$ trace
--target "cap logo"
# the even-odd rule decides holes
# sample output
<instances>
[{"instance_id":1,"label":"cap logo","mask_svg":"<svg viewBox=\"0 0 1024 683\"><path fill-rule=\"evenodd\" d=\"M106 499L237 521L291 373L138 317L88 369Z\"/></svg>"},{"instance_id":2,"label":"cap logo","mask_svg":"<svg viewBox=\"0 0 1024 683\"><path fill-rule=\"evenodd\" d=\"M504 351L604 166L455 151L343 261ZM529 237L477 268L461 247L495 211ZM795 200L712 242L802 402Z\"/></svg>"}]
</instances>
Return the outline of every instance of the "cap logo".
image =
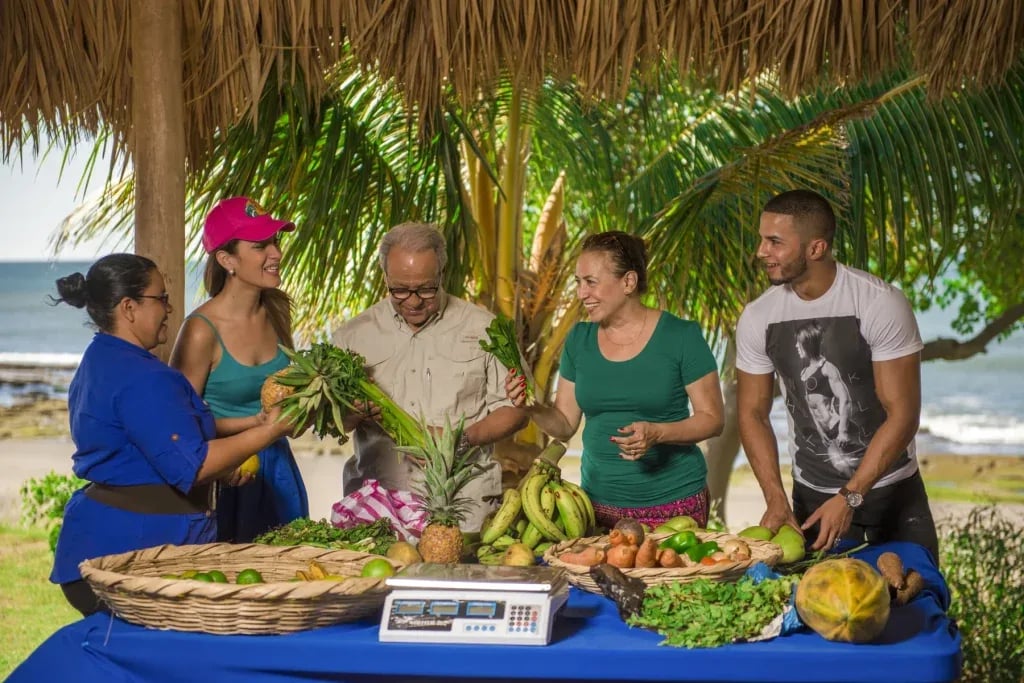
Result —
<instances>
[{"instance_id":1,"label":"cap logo","mask_svg":"<svg viewBox=\"0 0 1024 683\"><path fill-rule=\"evenodd\" d=\"M251 200L247 200L244 209L246 215L250 218L255 218L259 216L264 215L267 213L261 206Z\"/></svg>"}]
</instances>

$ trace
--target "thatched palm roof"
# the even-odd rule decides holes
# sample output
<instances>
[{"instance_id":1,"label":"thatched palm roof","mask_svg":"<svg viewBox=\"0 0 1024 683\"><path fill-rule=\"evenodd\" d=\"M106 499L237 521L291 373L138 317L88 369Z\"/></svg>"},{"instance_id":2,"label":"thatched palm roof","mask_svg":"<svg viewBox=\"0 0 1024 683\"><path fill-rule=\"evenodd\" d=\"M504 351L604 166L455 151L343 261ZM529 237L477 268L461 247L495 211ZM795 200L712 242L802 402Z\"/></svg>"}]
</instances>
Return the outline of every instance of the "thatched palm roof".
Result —
<instances>
[{"instance_id":1,"label":"thatched palm roof","mask_svg":"<svg viewBox=\"0 0 1024 683\"><path fill-rule=\"evenodd\" d=\"M213 132L256 115L256 103L268 80L301 89L315 105L324 86L324 70L338 58L346 38L363 64L396 81L411 103L431 108L441 100L446 83L462 98L472 98L504 72L528 87L549 74L572 77L592 96L621 95L630 73L665 55L677 61L681 69L716 79L722 89L738 89L751 77L770 69L786 92L793 93L826 79L841 81L885 71L907 50L935 94L967 84L985 85L999 80L1024 47L1024 0L422 0L182 0L187 155L194 163L202 158ZM102 121L114 130L118 152L130 151L133 133L130 80L129 0L2 0L0 10L0 136L5 158L41 130L58 137L97 130Z\"/></svg>"}]
</instances>

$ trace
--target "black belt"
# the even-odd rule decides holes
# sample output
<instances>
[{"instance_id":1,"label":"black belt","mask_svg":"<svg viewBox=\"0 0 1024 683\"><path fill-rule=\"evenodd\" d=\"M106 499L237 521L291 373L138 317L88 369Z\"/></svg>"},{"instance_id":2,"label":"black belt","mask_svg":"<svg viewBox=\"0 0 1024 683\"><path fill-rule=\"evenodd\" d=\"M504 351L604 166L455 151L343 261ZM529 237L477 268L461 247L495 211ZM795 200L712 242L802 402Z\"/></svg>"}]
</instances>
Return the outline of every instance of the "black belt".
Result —
<instances>
[{"instance_id":1,"label":"black belt","mask_svg":"<svg viewBox=\"0 0 1024 683\"><path fill-rule=\"evenodd\" d=\"M167 484L152 484L121 486L91 483L84 490L85 495L97 502L126 511L145 514L184 514L209 513L211 509L211 486L207 484L193 486L187 495Z\"/></svg>"}]
</instances>

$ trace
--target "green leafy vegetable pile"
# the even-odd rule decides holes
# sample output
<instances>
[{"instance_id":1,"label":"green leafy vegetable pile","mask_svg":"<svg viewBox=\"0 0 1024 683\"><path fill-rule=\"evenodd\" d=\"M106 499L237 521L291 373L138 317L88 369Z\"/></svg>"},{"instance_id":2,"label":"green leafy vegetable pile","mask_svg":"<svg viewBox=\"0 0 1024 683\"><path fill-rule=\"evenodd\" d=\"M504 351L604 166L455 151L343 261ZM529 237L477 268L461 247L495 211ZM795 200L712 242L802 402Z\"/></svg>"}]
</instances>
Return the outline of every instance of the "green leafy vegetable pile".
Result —
<instances>
[{"instance_id":1,"label":"green leafy vegetable pile","mask_svg":"<svg viewBox=\"0 0 1024 683\"><path fill-rule=\"evenodd\" d=\"M687 648L720 646L759 635L766 626L783 611L790 598L795 578L766 579L756 584L749 578L744 577L733 583L700 579L685 583L668 583L651 586L646 590L643 605L638 615L631 616L627 621L631 626L643 627L656 631L666 638L661 644Z\"/></svg>"},{"instance_id":2,"label":"green leafy vegetable pile","mask_svg":"<svg viewBox=\"0 0 1024 683\"><path fill-rule=\"evenodd\" d=\"M489 341L479 340L480 346L486 351L492 353L501 364L508 369L515 369L518 375L527 379L526 390L526 403L532 403L534 398L534 387L525 373L522 363L522 358L517 341L517 335L514 321L506 316L499 314L491 322L486 329Z\"/></svg>"},{"instance_id":3,"label":"green leafy vegetable pile","mask_svg":"<svg viewBox=\"0 0 1024 683\"><path fill-rule=\"evenodd\" d=\"M326 520L296 519L286 525L271 530L255 538L253 542L278 546L291 546L302 545L326 548L350 550L384 555L393 543L399 540L389 518L382 518L370 523L362 524L347 528L336 528Z\"/></svg>"},{"instance_id":4,"label":"green leafy vegetable pile","mask_svg":"<svg viewBox=\"0 0 1024 683\"><path fill-rule=\"evenodd\" d=\"M275 380L281 385L295 388L295 392L281 401L283 416L303 425L311 425L315 434L321 437L331 436L346 441L341 420L345 412L356 410L356 401L375 403L381 410L381 426L399 446L422 446L424 439L420 424L370 380L365 369L365 358L356 352L338 347L330 343L317 343L307 350L294 351L282 348L292 363L284 372L275 376Z\"/></svg>"}]
</instances>

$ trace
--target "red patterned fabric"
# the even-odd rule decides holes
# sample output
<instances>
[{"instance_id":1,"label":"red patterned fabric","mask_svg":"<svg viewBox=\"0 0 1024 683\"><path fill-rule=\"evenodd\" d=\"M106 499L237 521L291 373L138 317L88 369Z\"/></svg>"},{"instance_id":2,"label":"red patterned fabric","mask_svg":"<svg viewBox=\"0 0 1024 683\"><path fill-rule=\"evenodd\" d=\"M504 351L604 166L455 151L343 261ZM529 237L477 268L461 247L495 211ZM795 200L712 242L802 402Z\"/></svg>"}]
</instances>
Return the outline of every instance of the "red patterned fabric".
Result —
<instances>
[{"instance_id":1,"label":"red patterned fabric","mask_svg":"<svg viewBox=\"0 0 1024 683\"><path fill-rule=\"evenodd\" d=\"M423 500L415 494L407 491L385 489L376 479L367 479L361 488L333 504L332 509L331 522L335 527L346 528L388 517L402 540L412 541L420 536L426 523L426 513L423 508Z\"/></svg>"},{"instance_id":2,"label":"red patterned fabric","mask_svg":"<svg viewBox=\"0 0 1024 683\"><path fill-rule=\"evenodd\" d=\"M687 515L693 518L701 528L706 527L709 513L708 508L709 493L707 487L700 492L690 497L664 504L648 507L630 508L610 506L594 503L597 523L610 529L622 518L632 518L653 528L673 517Z\"/></svg>"}]
</instances>

